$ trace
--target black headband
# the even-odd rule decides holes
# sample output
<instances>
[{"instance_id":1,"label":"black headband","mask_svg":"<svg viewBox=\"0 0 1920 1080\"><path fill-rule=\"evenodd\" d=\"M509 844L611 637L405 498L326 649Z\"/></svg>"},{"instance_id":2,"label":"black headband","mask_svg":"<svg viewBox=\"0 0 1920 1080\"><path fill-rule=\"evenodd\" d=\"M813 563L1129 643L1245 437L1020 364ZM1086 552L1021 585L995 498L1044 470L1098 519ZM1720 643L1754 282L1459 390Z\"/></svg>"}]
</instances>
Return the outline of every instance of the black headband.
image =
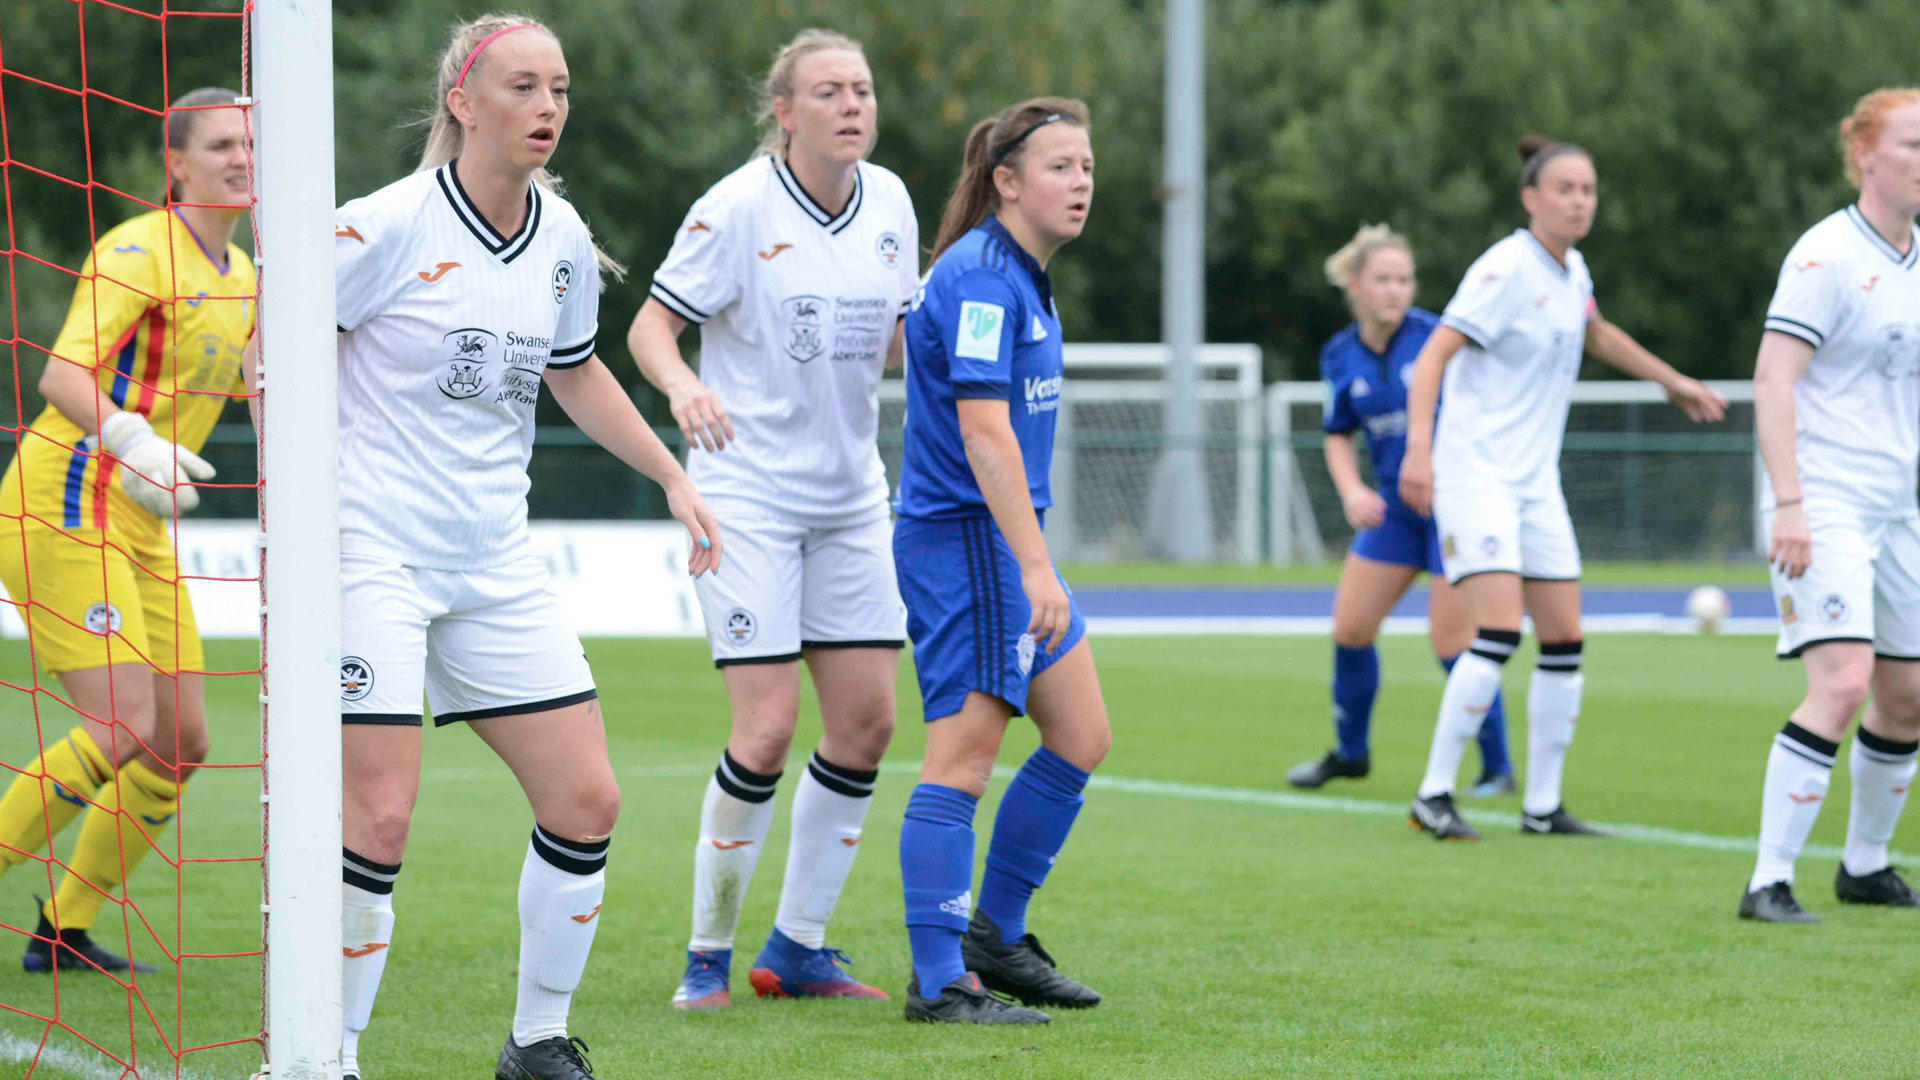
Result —
<instances>
[{"instance_id":1,"label":"black headband","mask_svg":"<svg viewBox=\"0 0 1920 1080\"><path fill-rule=\"evenodd\" d=\"M1003 144L991 154L990 165L997 166L1037 130L1052 123L1073 119L1064 113L1053 113L1040 120L1009 141Z\"/></svg>"}]
</instances>

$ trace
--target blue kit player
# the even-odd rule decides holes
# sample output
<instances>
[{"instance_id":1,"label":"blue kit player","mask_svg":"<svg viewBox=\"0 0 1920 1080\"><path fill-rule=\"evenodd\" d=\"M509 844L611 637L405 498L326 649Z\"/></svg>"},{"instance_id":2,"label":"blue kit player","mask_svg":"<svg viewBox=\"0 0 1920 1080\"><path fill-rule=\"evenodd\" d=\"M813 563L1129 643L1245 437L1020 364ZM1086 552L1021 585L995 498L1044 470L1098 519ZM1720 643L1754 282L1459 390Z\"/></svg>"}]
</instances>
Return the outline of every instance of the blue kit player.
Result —
<instances>
[{"instance_id":1,"label":"blue kit player","mask_svg":"<svg viewBox=\"0 0 1920 1080\"><path fill-rule=\"evenodd\" d=\"M1379 658L1374 642L1382 622L1422 570L1430 572L1429 635L1436 655L1448 670L1473 637L1473 625L1461 596L1445 582L1436 523L1403 505L1395 490L1406 434L1407 374L1438 318L1411 305L1414 295L1414 262L1407 239L1383 224L1365 226L1324 264L1329 281L1344 291L1356 320L1332 338L1322 351L1322 375L1327 387L1325 457L1348 523L1357 533L1344 564L1336 593L1333 623L1334 652L1333 713L1337 745L1322 758L1297 765L1286 776L1293 787L1315 789L1336 778L1363 778L1370 772L1369 729L1379 678ZM1511 794L1516 788L1507 749L1502 698L1496 697L1477 735L1483 766L1473 795ZM1361 478L1354 435L1363 429L1378 489Z\"/></svg>"},{"instance_id":2,"label":"blue kit player","mask_svg":"<svg viewBox=\"0 0 1920 1080\"><path fill-rule=\"evenodd\" d=\"M966 143L962 174L943 215L931 268L906 320L907 415L893 548L928 726L923 771L907 805L899 852L913 965L904 1012L909 1021L1044 1024L1048 1014L989 994L990 989L1033 1006L1090 1007L1100 995L1060 973L1026 926L1027 902L1052 869L1083 802L1083 788L1111 745L1109 722L1081 614L1050 558L1042 531L1057 412L1064 378L1061 329L1046 268L1053 253L1081 233L1092 200L1094 163L1083 102L1043 97L1016 105L975 126ZM1019 769L1000 803L976 907L973 901L974 815L1011 717L1030 713L1043 743Z\"/></svg>"}]
</instances>

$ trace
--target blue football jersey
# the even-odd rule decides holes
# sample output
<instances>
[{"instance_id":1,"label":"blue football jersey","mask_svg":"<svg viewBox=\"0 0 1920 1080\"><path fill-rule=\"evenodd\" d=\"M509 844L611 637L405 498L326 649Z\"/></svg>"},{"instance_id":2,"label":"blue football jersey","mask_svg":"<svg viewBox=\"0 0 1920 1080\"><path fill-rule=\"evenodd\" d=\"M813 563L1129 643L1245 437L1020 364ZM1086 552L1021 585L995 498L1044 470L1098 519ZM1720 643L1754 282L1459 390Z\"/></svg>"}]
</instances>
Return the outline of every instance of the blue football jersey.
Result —
<instances>
[{"instance_id":1,"label":"blue football jersey","mask_svg":"<svg viewBox=\"0 0 1920 1080\"><path fill-rule=\"evenodd\" d=\"M1034 508L1050 507L1049 475L1056 420L1064 382L1061 330L1047 274L993 216L951 245L929 270L905 320L907 402L904 447L896 509L901 516L920 518L974 517L989 514L964 450L958 422L957 399L1004 399L1023 459Z\"/></svg>"},{"instance_id":2,"label":"blue football jersey","mask_svg":"<svg viewBox=\"0 0 1920 1080\"><path fill-rule=\"evenodd\" d=\"M1388 343L1385 355L1376 353L1361 340L1357 325L1352 323L1329 340L1321 353L1321 373L1327 389L1323 426L1328 434L1347 434L1363 427L1376 482L1387 487L1397 478L1406 445L1408 387L1414 361L1438 322L1438 315L1413 307Z\"/></svg>"}]
</instances>

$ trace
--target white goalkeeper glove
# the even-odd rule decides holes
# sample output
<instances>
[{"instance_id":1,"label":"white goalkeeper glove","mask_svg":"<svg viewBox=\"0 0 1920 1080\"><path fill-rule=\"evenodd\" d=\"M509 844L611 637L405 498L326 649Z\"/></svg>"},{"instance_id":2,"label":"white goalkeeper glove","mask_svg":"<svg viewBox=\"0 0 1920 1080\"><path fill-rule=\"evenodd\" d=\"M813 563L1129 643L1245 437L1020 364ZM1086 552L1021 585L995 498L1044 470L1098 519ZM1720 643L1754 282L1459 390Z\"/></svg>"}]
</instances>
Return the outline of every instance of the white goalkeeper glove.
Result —
<instances>
[{"instance_id":1,"label":"white goalkeeper glove","mask_svg":"<svg viewBox=\"0 0 1920 1080\"><path fill-rule=\"evenodd\" d=\"M101 447L120 461L120 484L130 500L163 520L195 509L201 501L197 490L189 481L204 481L214 478L216 469L197 455L155 434L145 416L126 410L109 417L100 428Z\"/></svg>"}]
</instances>

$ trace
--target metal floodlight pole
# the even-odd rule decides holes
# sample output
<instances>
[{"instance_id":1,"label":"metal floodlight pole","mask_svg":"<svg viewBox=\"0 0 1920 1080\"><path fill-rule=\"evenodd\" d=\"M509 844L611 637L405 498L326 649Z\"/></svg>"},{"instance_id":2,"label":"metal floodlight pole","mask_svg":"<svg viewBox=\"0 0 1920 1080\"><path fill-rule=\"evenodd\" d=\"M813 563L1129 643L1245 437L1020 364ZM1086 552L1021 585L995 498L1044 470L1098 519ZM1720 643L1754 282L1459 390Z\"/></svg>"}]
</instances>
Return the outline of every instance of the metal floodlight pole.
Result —
<instances>
[{"instance_id":1,"label":"metal floodlight pole","mask_svg":"<svg viewBox=\"0 0 1920 1080\"><path fill-rule=\"evenodd\" d=\"M341 744L339 720L339 607L336 403L331 5L323 0L257 0L252 17L257 207L259 228L262 427L262 562L265 598L263 691L265 856L265 1016L267 1071L273 1080L338 1080L341 1076Z\"/></svg>"},{"instance_id":2,"label":"metal floodlight pole","mask_svg":"<svg viewBox=\"0 0 1920 1080\"><path fill-rule=\"evenodd\" d=\"M1168 0L1164 130L1162 336L1171 354L1165 371L1167 406L1164 415L1164 444L1157 481L1155 539L1160 555L1184 563L1203 562L1214 555L1198 393L1198 351L1204 337L1204 135L1204 0Z\"/></svg>"}]
</instances>

